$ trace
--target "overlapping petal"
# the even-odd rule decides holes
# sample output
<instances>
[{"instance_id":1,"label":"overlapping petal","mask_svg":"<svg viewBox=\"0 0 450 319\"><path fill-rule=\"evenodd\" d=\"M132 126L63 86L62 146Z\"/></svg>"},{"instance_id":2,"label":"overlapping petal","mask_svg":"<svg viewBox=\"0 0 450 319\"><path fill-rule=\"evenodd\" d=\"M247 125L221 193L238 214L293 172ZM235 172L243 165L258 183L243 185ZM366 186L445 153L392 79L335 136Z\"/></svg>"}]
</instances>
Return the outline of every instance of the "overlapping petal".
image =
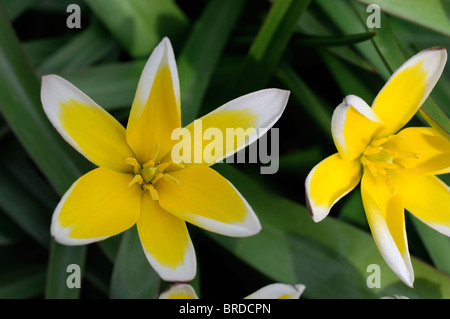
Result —
<instances>
[{"instance_id":1,"label":"overlapping petal","mask_svg":"<svg viewBox=\"0 0 450 319\"><path fill-rule=\"evenodd\" d=\"M119 172L128 172L130 167L125 162L126 158L134 156L133 152L127 144L125 136L125 129L118 121L86 95L73 85L59 76L53 75L42 76L41 98L44 110L47 116L55 128L68 143L88 159L96 165L106 167Z\"/></svg>"},{"instance_id":2,"label":"overlapping petal","mask_svg":"<svg viewBox=\"0 0 450 319\"><path fill-rule=\"evenodd\" d=\"M255 292L245 298L246 299L299 299L306 287L302 284L290 285L278 283L274 283L261 288Z\"/></svg>"},{"instance_id":3,"label":"overlapping petal","mask_svg":"<svg viewBox=\"0 0 450 319\"><path fill-rule=\"evenodd\" d=\"M179 218L210 231L225 235L236 237L241 237L253 235L257 233L261 230L261 225L253 210L231 183L214 170L206 166L197 165L172 172L169 174L180 182L175 184L162 180L157 184L157 188L159 196L159 203L161 207Z\"/></svg>"},{"instance_id":4,"label":"overlapping petal","mask_svg":"<svg viewBox=\"0 0 450 319\"><path fill-rule=\"evenodd\" d=\"M327 216L331 208L337 201L348 193L358 184L361 177L361 164L356 160L351 161L343 159L338 152L325 159L314 167L307 176L305 183L306 195L308 207L314 221L318 222Z\"/></svg>"},{"instance_id":5,"label":"overlapping petal","mask_svg":"<svg viewBox=\"0 0 450 319\"><path fill-rule=\"evenodd\" d=\"M231 155L249 145L267 132L276 122L280 117L283 112L288 100L289 95L289 91L277 89L266 89L244 95L228 102L220 107L188 125L185 129L186 133L175 134L173 138L181 140L179 144L182 149L173 149L172 159L176 162L181 162L185 165L198 164L211 165ZM182 154L186 160L177 160L182 152L188 151L189 155Z\"/></svg>"},{"instance_id":6,"label":"overlapping petal","mask_svg":"<svg viewBox=\"0 0 450 319\"><path fill-rule=\"evenodd\" d=\"M134 151L139 161L143 163L147 162L156 156L155 160L159 161L164 155L168 153L176 141L171 140L171 135L173 130L180 127L181 123L180 98L179 80L173 50L170 41L165 37L161 42L154 50L145 66L140 78L130 114L126 132L126 139Z\"/></svg>"},{"instance_id":7,"label":"overlapping petal","mask_svg":"<svg viewBox=\"0 0 450 319\"><path fill-rule=\"evenodd\" d=\"M134 225L139 217L142 193L140 188L136 185L127 187L133 177L129 174L118 173L101 167L89 172L78 179L65 194L56 208L52 218L51 233L59 243L70 245L80 245L95 242L122 232Z\"/></svg>"},{"instance_id":8,"label":"overlapping petal","mask_svg":"<svg viewBox=\"0 0 450 319\"><path fill-rule=\"evenodd\" d=\"M157 201L153 200L148 192L143 194L142 199L141 212L137 224L138 233L146 256L152 266L158 273L160 277L168 281L190 281L195 277L196 269L196 258L195 253L185 222L169 213L161 208Z\"/></svg>"},{"instance_id":9,"label":"overlapping petal","mask_svg":"<svg viewBox=\"0 0 450 319\"><path fill-rule=\"evenodd\" d=\"M165 291L159 296L159 299L199 299L195 291L191 285L187 284L175 284Z\"/></svg>"},{"instance_id":10,"label":"overlapping petal","mask_svg":"<svg viewBox=\"0 0 450 319\"><path fill-rule=\"evenodd\" d=\"M450 188L445 183L435 176L430 176L408 173L392 172L391 177L397 191L402 194L405 206L405 208L418 218L431 227L447 236L450 236Z\"/></svg>"},{"instance_id":11,"label":"overlapping petal","mask_svg":"<svg viewBox=\"0 0 450 319\"><path fill-rule=\"evenodd\" d=\"M394 73L379 93L372 104L372 108L384 123L383 127L375 133L375 137L384 137L395 133L406 124L419 109L432 90L442 73L447 59L447 53L445 48L432 48L420 52L408 60L399 68Z\"/></svg>"},{"instance_id":12,"label":"overlapping petal","mask_svg":"<svg viewBox=\"0 0 450 319\"><path fill-rule=\"evenodd\" d=\"M351 160L359 157L371 140L374 133L382 124L382 122L376 114L364 100L354 95L349 95L344 100L335 110L332 117L331 129L334 141L339 153L344 159Z\"/></svg>"},{"instance_id":13,"label":"overlapping petal","mask_svg":"<svg viewBox=\"0 0 450 319\"><path fill-rule=\"evenodd\" d=\"M410 259L406 235L404 215L404 210L402 194L396 191L393 194L387 184L386 177L381 175L373 176L369 170L365 170L361 182L361 194L365 211L370 228L376 244L381 254L388 265L405 284L412 287L414 280L414 275Z\"/></svg>"}]
</instances>

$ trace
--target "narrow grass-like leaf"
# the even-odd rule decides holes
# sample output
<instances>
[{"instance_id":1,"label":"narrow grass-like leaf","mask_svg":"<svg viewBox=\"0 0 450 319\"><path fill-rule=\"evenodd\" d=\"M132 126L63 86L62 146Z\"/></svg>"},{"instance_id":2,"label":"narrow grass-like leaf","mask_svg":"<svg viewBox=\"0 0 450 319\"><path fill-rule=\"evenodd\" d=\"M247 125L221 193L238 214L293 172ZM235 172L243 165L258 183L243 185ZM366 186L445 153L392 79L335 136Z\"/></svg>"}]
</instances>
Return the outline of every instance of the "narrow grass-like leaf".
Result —
<instances>
[{"instance_id":1,"label":"narrow grass-like leaf","mask_svg":"<svg viewBox=\"0 0 450 319\"><path fill-rule=\"evenodd\" d=\"M322 101L315 95L304 81L298 76L293 68L286 64L281 64L276 73L277 76L288 89L291 90L293 97L302 108L303 111L314 121L318 128L328 136L331 134L331 109L324 105Z\"/></svg>"},{"instance_id":2,"label":"narrow grass-like leaf","mask_svg":"<svg viewBox=\"0 0 450 319\"><path fill-rule=\"evenodd\" d=\"M25 57L18 41L2 9L0 8L0 64L0 81L2 85L0 89L0 110L8 123L35 162L58 193L62 195L76 179L89 167L86 160L82 159L80 155L63 141L54 129L44 114L40 100L40 87L39 82ZM63 268L67 267L67 260L81 265L84 261L85 247L55 247L55 243L52 247L48 271L46 295L52 298L59 298L79 296L79 291L69 291L61 277ZM64 259L65 255L71 258Z\"/></svg>"},{"instance_id":3,"label":"narrow grass-like leaf","mask_svg":"<svg viewBox=\"0 0 450 319\"><path fill-rule=\"evenodd\" d=\"M326 15L336 26L343 34L352 34L358 32L367 32L365 26L352 6L350 1L331 1L317 0L316 2L324 12ZM364 42L353 45L377 70L382 76L389 77L390 73L377 51L373 43L369 42Z\"/></svg>"},{"instance_id":4,"label":"narrow grass-like leaf","mask_svg":"<svg viewBox=\"0 0 450 319\"><path fill-rule=\"evenodd\" d=\"M378 5L380 9L389 13L442 33L446 35L450 36L450 19L448 13L450 9L450 1L446 0L429 0L425 1L421 0L410 0L406 1L400 0L372 0L368 1L364 0L358 0L367 4L373 4Z\"/></svg>"},{"instance_id":5,"label":"narrow grass-like leaf","mask_svg":"<svg viewBox=\"0 0 450 319\"><path fill-rule=\"evenodd\" d=\"M109 111L115 110L126 107L128 110L132 103L140 75L144 67L146 60L135 60L130 62L118 63L97 66L82 70L72 72L62 73L61 75L76 86L104 108Z\"/></svg>"},{"instance_id":6,"label":"narrow grass-like leaf","mask_svg":"<svg viewBox=\"0 0 450 319\"><path fill-rule=\"evenodd\" d=\"M136 58L141 57L148 57L153 49L163 36L168 36L174 43L184 35L189 23L185 15L172 0L130 0L126 1L120 0L85 0L88 5L102 21L105 25L131 55Z\"/></svg>"},{"instance_id":7,"label":"narrow grass-like leaf","mask_svg":"<svg viewBox=\"0 0 450 319\"><path fill-rule=\"evenodd\" d=\"M52 240L50 247L50 259L48 264L46 281L45 296L48 299L74 299L79 298L82 289L74 287L70 288L67 284L69 277L73 272L68 270L68 266L73 264L80 267L80 276L83 276L84 272L84 268L87 246L64 246Z\"/></svg>"},{"instance_id":8,"label":"narrow grass-like leaf","mask_svg":"<svg viewBox=\"0 0 450 319\"><path fill-rule=\"evenodd\" d=\"M350 45L361 42L366 41L374 37L375 33L373 32L367 32L363 33L346 35L320 36L304 36L293 39L293 44L300 46L327 47L330 46L335 46Z\"/></svg>"},{"instance_id":9,"label":"narrow grass-like leaf","mask_svg":"<svg viewBox=\"0 0 450 319\"><path fill-rule=\"evenodd\" d=\"M110 297L116 299L143 298L157 298L160 282L159 277L150 265L146 258L137 232L137 228L134 226L124 233L115 263L111 280Z\"/></svg>"},{"instance_id":10,"label":"narrow grass-like leaf","mask_svg":"<svg viewBox=\"0 0 450 319\"><path fill-rule=\"evenodd\" d=\"M413 257L412 261L416 277L413 290L403 284L384 262L375 244L371 235L331 217L319 223L313 223L305 207L278 196L230 166L223 164L215 168L235 185L254 209L262 224L262 232L255 236L243 239L231 238L207 233L215 240L239 258L275 281L290 283L302 283L306 285L305 296L312 298L378 298L384 296L401 295L413 298L450 298L450 278L438 271ZM367 267L372 264L380 265L381 288L367 288L367 278L371 273L367 271Z\"/></svg>"},{"instance_id":11,"label":"narrow grass-like leaf","mask_svg":"<svg viewBox=\"0 0 450 319\"><path fill-rule=\"evenodd\" d=\"M85 168L84 160L80 162L81 156L67 145L54 129L44 114L40 100L40 84L24 55L19 43L3 12L0 12L0 31L1 35L0 40L0 81L2 85L0 89L0 111L16 135L56 190L61 194L72 184Z\"/></svg>"},{"instance_id":12,"label":"narrow grass-like leaf","mask_svg":"<svg viewBox=\"0 0 450 319\"><path fill-rule=\"evenodd\" d=\"M78 34L63 46L51 54L47 56L48 57L37 66L37 72L42 75L79 69L94 63L106 55L117 46L116 41L110 36L99 22L94 22L87 28Z\"/></svg>"},{"instance_id":13,"label":"narrow grass-like leaf","mask_svg":"<svg viewBox=\"0 0 450 319\"><path fill-rule=\"evenodd\" d=\"M10 20L13 21L17 18L24 12L28 9L32 7L38 0L24 0L20 1L14 0L1 0L0 5L3 5L7 15Z\"/></svg>"},{"instance_id":14,"label":"narrow grass-like leaf","mask_svg":"<svg viewBox=\"0 0 450 319\"><path fill-rule=\"evenodd\" d=\"M45 277L45 265L41 264L35 265L27 265L9 272L3 273L0 277L0 299L20 299L38 297L42 295L44 291Z\"/></svg>"},{"instance_id":15,"label":"narrow grass-like leaf","mask_svg":"<svg viewBox=\"0 0 450 319\"><path fill-rule=\"evenodd\" d=\"M231 0L227 1L219 0L214 0L209 2L202 15L197 21L177 61L179 71L181 87L182 113L182 124L188 124L196 118L204 95L210 81L212 74L233 29L241 13L245 3L243 0Z\"/></svg>"},{"instance_id":16,"label":"narrow grass-like leaf","mask_svg":"<svg viewBox=\"0 0 450 319\"><path fill-rule=\"evenodd\" d=\"M238 71L228 90L228 95L235 97L253 91L264 88L273 73L286 46L302 14L306 9L311 0L277 0L273 4L252 44L246 57Z\"/></svg>"}]
</instances>

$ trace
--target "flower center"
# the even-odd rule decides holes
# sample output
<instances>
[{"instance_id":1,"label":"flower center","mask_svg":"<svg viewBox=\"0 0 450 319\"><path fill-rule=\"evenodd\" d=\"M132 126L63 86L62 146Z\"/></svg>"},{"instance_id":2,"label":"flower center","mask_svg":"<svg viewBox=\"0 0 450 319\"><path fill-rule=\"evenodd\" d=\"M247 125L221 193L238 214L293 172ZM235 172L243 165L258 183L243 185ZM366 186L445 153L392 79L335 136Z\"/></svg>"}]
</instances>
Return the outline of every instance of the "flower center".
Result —
<instances>
[{"instance_id":1,"label":"flower center","mask_svg":"<svg viewBox=\"0 0 450 319\"><path fill-rule=\"evenodd\" d=\"M392 140L395 138L404 138L403 136L391 135L391 136L373 140L365 149L360 158L361 164L365 167L367 167L371 174L375 177L379 175L383 176L386 184L392 193L395 191L391 180L388 173L390 170L415 171L415 169L405 168L401 163L401 159L408 158L418 159L420 158L419 154L411 152L399 152L392 149L387 142Z\"/></svg>"},{"instance_id":2,"label":"flower center","mask_svg":"<svg viewBox=\"0 0 450 319\"><path fill-rule=\"evenodd\" d=\"M158 200L159 196L156 188L155 187L158 182L163 179L167 182L176 185L180 182L174 177L167 173L185 167L181 164L177 164L172 161L164 162L156 162L159 150L159 143L152 159L142 165L136 158L127 158L126 163L132 166L132 173L134 176L128 186L130 187L135 184L139 184L143 192L149 192L153 200Z\"/></svg>"}]
</instances>

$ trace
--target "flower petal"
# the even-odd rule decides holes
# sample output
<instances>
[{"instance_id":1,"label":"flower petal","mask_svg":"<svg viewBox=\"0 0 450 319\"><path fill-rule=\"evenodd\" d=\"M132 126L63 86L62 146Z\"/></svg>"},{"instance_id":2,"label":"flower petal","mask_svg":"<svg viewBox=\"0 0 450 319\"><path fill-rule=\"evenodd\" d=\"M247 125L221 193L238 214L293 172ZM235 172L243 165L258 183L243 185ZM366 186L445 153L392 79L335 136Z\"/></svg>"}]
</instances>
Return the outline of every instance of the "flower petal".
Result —
<instances>
[{"instance_id":1,"label":"flower petal","mask_svg":"<svg viewBox=\"0 0 450 319\"><path fill-rule=\"evenodd\" d=\"M380 130L375 133L375 137L384 137L393 134L406 124L418 110L428 96L442 74L447 58L447 53L445 48L432 48L420 52L409 59L398 69L393 74L377 96L372 105L373 109L385 124Z\"/></svg>"},{"instance_id":2,"label":"flower petal","mask_svg":"<svg viewBox=\"0 0 450 319\"><path fill-rule=\"evenodd\" d=\"M405 208L422 221L431 227L445 235L450 237L450 188L445 183L435 176L428 176L409 173L396 173L390 175L397 191L402 194L405 206Z\"/></svg>"},{"instance_id":3,"label":"flower petal","mask_svg":"<svg viewBox=\"0 0 450 319\"><path fill-rule=\"evenodd\" d=\"M191 285L187 284L176 284L171 286L168 290L164 291L159 297L159 299L199 299L195 291Z\"/></svg>"},{"instance_id":4,"label":"flower petal","mask_svg":"<svg viewBox=\"0 0 450 319\"><path fill-rule=\"evenodd\" d=\"M354 160L352 161L344 160L338 152L323 160L312 169L306 178L305 185L307 204L314 221L318 222L327 216L332 206L341 198L351 191L359 182L361 175L361 167L358 161Z\"/></svg>"},{"instance_id":5,"label":"flower petal","mask_svg":"<svg viewBox=\"0 0 450 319\"><path fill-rule=\"evenodd\" d=\"M450 173L450 141L444 137L432 127L412 127L401 130L382 146L399 154L399 157L394 161L407 169L415 170L419 174L424 174L431 175Z\"/></svg>"},{"instance_id":6,"label":"flower petal","mask_svg":"<svg viewBox=\"0 0 450 319\"><path fill-rule=\"evenodd\" d=\"M301 295L305 289L305 285L301 284L294 285L290 285L278 283L274 283L276 284L271 284L264 287L258 290L245 298L246 299L299 299Z\"/></svg>"},{"instance_id":7,"label":"flower petal","mask_svg":"<svg viewBox=\"0 0 450 319\"><path fill-rule=\"evenodd\" d=\"M127 172L131 168L125 162L126 158L135 156L127 144L125 136L125 129L118 121L81 91L69 82L62 78L56 75L42 76L41 98L44 110L48 118L56 129L68 143L93 163L99 166L103 166L119 172Z\"/></svg>"},{"instance_id":8,"label":"flower petal","mask_svg":"<svg viewBox=\"0 0 450 319\"><path fill-rule=\"evenodd\" d=\"M157 201L153 200L147 191L142 197L141 213L137 222L137 227L140 239L146 256L152 266L162 279L169 281L190 281L195 277L196 271L196 258L195 253L185 222L169 213L160 207Z\"/></svg>"},{"instance_id":9,"label":"flower petal","mask_svg":"<svg viewBox=\"0 0 450 319\"><path fill-rule=\"evenodd\" d=\"M380 127L382 122L366 102L360 98L354 95L348 95L340 105L335 110L333 114L331 126L333 138L336 146L343 159L352 160L360 156L370 141L375 131Z\"/></svg>"},{"instance_id":10,"label":"flower petal","mask_svg":"<svg viewBox=\"0 0 450 319\"><path fill-rule=\"evenodd\" d=\"M409 254L405 228L404 210L402 196L397 192L392 193L386 183L385 177L381 175L373 176L367 168L363 174L361 182L361 194L365 211L370 228L376 244L382 256L387 264L402 281L412 288L414 276Z\"/></svg>"},{"instance_id":11,"label":"flower petal","mask_svg":"<svg viewBox=\"0 0 450 319\"><path fill-rule=\"evenodd\" d=\"M55 240L66 245L80 245L95 242L122 232L134 225L139 216L141 196L141 190L136 184L130 187L128 185L132 179L132 175L119 173L100 167L89 172L78 179L64 195L56 208L52 218L51 233Z\"/></svg>"},{"instance_id":12,"label":"flower petal","mask_svg":"<svg viewBox=\"0 0 450 319\"><path fill-rule=\"evenodd\" d=\"M175 142L171 140L171 135L173 130L180 127L181 121L179 81L176 64L172 47L168 38L164 38L154 50L145 66L139 81L129 118L126 135L128 143L136 153L138 160L144 163L149 161L156 155L156 161L158 161L169 151Z\"/></svg>"},{"instance_id":13,"label":"flower petal","mask_svg":"<svg viewBox=\"0 0 450 319\"><path fill-rule=\"evenodd\" d=\"M177 160L173 153L171 158L176 162L182 162L186 167L190 164L200 164L211 165L231 155L249 145L267 132L276 122L282 114L287 103L290 91L276 89L265 89L242 96L227 103L190 124L185 128L189 133L187 146L190 155L187 160ZM204 151L207 147L211 151Z\"/></svg>"},{"instance_id":14,"label":"flower petal","mask_svg":"<svg viewBox=\"0 0 450 319\"><path fill-rule=\"evenodd\" d=\"M214 170L208 167L199 165L195 165L187 168L169 173L180 182L176 185L163 180L159 181L156 186L159 196L159 202L161 207L178 217L200 227L210 231L225 235L236 237L242 237L254 235L262 229L258 219L250 206L234 187L231 183Z\"/></svg>"}]
</instances>

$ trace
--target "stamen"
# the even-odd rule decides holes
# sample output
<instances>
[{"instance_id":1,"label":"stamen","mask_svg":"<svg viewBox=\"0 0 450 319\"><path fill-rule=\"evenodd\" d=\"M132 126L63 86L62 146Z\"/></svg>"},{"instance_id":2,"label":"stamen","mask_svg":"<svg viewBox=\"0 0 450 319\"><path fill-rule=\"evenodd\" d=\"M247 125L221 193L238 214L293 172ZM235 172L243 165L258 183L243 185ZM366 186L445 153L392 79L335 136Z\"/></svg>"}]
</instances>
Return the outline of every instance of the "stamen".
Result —
<instances>
[{"instance_id":1,"label":"stamen","mask_svg":"<svg viewBox=\"0 0 450 319\"><path fill-rule=\"evenodd\" d=\"M144 168L149 167L154 167L155 165L155 161L153 160L151 160L149 161L143 165Z\"/></svg>"},{"instance_id":2,"label":"stamen","mask_svg":"<svg viewBox=\"0 0 450 319\"><path fill-rule=\"evenodd\" d=\"M391 193L392 194L394 193L395 189L391 179L390 179L389 175L386 174L385 177L385 182Z\"/></svg>"},{"instance_id":3,"label":"stamen","mask_svg":"<svg viewBox=\"0 0 450 319\"><path fill-rule=\"evenodd\" d=\"M142 169L141 173L143 178L146 183L149 183L154 177L156 173L157 169L158 168L152 167L146 167Z\"/></svg>"},{"instance_id":4,"label":"stamen","mask_svg":"<svg viewBox=\"0 0 450 319\"><path fill-rule=\"evenodd\" d=\"M157 183L160 179L164 177L164 174L160 173L157 173L151 181L151 182L153 185Z\"/></svg>"},{"instance_id":5,"label":"stamen","mask_svg":"<svg viewBox=\"0 0 450 319\"><path fill-rule=\"evenodd\" d=\"M134 158L127 158L125 161L125 162L133 167L133 171L134 175L139 174L140 170L141 170L141 166L138 161Z\"/></svg>"},{"instance_id":6,"label":"stamen","mask_svg":"<svg viewBox=\"0 0 450 319\"><path fill-rule=\"evenodd\" d=\"M377 154L382 150L384 149L380 146L376 147L368 146L364 151L364 155L373 155Z\"/></svg>"},{"instance_id":7,"label":"stamen","mask_svg":"<svg viewBox=\"0 0 450 319\"><path fill-rule=\"evenodd\" d=\"M174 166L176 166L176 167L181 169L186 167L184 166L186 165L180 164L182 163L178 163L171 161L169 163Z\"/></svg>"},{"instance_id":8,"label":"stamen","mask_svg":"<svg viewBox=\"0 0 450 319\"><path fill-rule=\"evenodd\" d=\"M144 184L143 183L143 179L142 176L138 174L139 175L135 175L134 177L128 185L128 187L130 187L136 183L140 185Z\"/></svg>"},{"instance_id":9,"label":"stamen","mask_svg":"<svg viewBox=\"0 0 450 319\"><path fill-rule=\"evenodd\" d=\"M160 150L160 143L157 143L157 144L156 148L155 153L152 159L154 161L156 161L158 155Z\"/></svg>"},{"instance_id":10,"label":"stamen","mask_svg":"<svg viewBox=\"0 0 450 319\"><path fill-rule=\"evenodd\" d=\"M404 152L400 153L401 158L402 157L409 158L420 159L420 154L413 152Z\"/></svg>"},{"instance_id":11,"label":"stamen","mask_svg":"<svg viewBox=\"0 0 450 319\"><path fill-rule=\"evenodd\" d=\"M164 176L164 180L169 183L174 185L178 185L179 183L179 181L174 177L168 174L165 174Z\"/></svg>"},{"instance_id":12,"label":"stamen","mask_svg":"<svg viewBox=\"0 0 450 319\"><path fill-rule=\"evenodd\" d=\"M162 163L158 165L157 164L157 168L158 172L162 173L163 172L172 164L169 162L164 162L166 163Z\"/></svg>"},{"instance_id":13,"label":"stamen","mask_svg":"<svg viewBox=\"0 0 450 319\"><path fill-rule=\"evenodd\" d=\"M154 187L153 185L149 184L145 184L143 187L145 191L149 191L150 195L152 198L152 199L156 201L159 200L159 196L157 191Z\"/></svg>"}]
</instances>

